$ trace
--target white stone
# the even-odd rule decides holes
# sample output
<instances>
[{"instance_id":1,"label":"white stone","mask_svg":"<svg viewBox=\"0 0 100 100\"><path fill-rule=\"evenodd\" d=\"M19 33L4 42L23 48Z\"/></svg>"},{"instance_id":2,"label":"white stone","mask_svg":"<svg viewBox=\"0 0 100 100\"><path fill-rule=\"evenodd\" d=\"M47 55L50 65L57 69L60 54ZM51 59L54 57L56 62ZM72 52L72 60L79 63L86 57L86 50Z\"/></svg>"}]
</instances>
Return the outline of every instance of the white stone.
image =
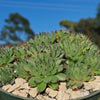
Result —
<instances>
[{"instance_id":1,"label":"white stone","mask_svg":"<svg viewBox=\"0 0 100 100\"><path fill-rule=\"evenodd\" d=\"M90 81L92 82L84 82L84 88L87 90L93 89L93 91L100 90L100 82L94 81Z\"/></svg>"},{"instance_id":2,"label":"white stone","mask_svg":"<svg viewBox=\"0 0 100 100\"><path fill-rule=\"evenodd\" d=\"M21 91L15 90L16 91L12 92L13 94L24 97L27 97L27 93L25 91Z\"/></svg>"},{"instance_id":3,"label":"white stone","mask_svg":"<svg viewBox=\"0 0 100 100\"><path fill-rule=\"evenodd\" d=\"M6 91L12 86L10 84L6 85L1 88Z\"/></svg>"},{"instance_id":4,"label":"white stone","mask_svg":"<svg viewBox=\"0 0 100 100\"><path fill-rule=\"evenodd\" d=\"M25 89L21 90L18 91L22 92L29 93L29 90Z\"/></svg>"},{"instance_id":5,"label":"white stone","mask_svg":"<svg viewBox=\"0 0 100 100\"><path fill-rule=\"evenodd\" d=\"M26 81L26 80L21 78L17 78L16 80L15 78L15 84L19 84L22 85L27 82Z\"/></svg>"},{"instance_id":6,"label":"white stone","mask_svg":"<svg viewBox=\"0 0 100 100\"><path fill-rule=\"evenodd\" d=\"M16 90L11 93L17 95L18 95L19 91L17 90Z\"/></svg>"},{"instance_id":7,"label":"white stone","mask_svg":"<svg viewBox=\"0 0 100 100\"><path fill-rule=\"evenodd\" d=\"M95 82L92 84L93 90L93 91L100 90L100 82Z\"/></svg>"},{"instance_id":8,"label":"white stone","mask_svg":"<svg viewBox=\"0 0 100 100\"><path fill-rule=\"evenodd\" d=\"M19 84L13 84L15 85L11 86L12 87L8 89L8 92L11 92L15 90L20 88L21 85Z\"/></svg>"},{"instance_id":9,"label":"white stone","mask_svg":"<svg viewBox=\"0 0 100 100\"><path fill-rule=\"evenodd\" d=\"M64 92L69 93L73 92L73 90L69 88L70 89L66 89L66 91Z\"/></svg>"},{"instance_id":10,"label":"white stone","mask_svg":"<svg viewBox=\"0 0 100 100\"><path fill-rule=\"evenodd\" d=\"M56 97L57 100L69 100L70 98L70 94L63 91L59 91L57 96Z\"/></svg>"},{"instance_id":11,"label":"white stone","mask_svg":"<svg viewBox=\"0 0 100 100\"><path fill-rule=\"evenodd\" d=\"M23 84L20 88L21 89L30 89L30 85L29 87L28 83Z\"/></svg>"},{"instance_id":12,"label":"white stone","mask_svg":"<svg viewBox=\"0 0 100 100\"><path fill-rule=\"evenodd\" d=\"M90 94L89 91L85 90L82 92L84 96L86 96Z\"/></svg>"},{"instance_id":13,"label":"white stone","mask_svg":"<svg viewBox=\"0 0 100 100\"><path fill-rule=\"evenodd\" d=\"M16 70L13 72L16 73Z\"/></svg>"},{"instance_id":14,"label":"white stone","mask_svg":"<svg viewBox=\"0 0 100 100\"><path fill-rule=\"evenodd\" d=\"M100 82L100 76L95 76L95 78L94 82Z\"/></svg>"},{"instance_id":15,"label":"white stone","mask_svg":"<svg viewBox=\"0 0 100 100\"><path fill-rule=\"evenodd\" d=\"M86 90L93 89L93 84L92 86L91 82L84 82L84 87Z\"/></svg>"},{"instance_id":16,"label":"white stone","mask_svg":"<svg viewBox=\"0 0 100 100\"><path fill-rule=\"evenodd\" d=\"M46 98L42 95L38 95L36 98L39 100L46 100Z\"/></svg>"},{"instance_id":17,"label":"white stone","mask_svg":"<svg viewBox=\"0 0 100 100\"><path fill-rule=\"evenodd\" d=\"M72 99L76 99L84 96L85 95L81 92L79 91L73 91L69 94L71 95L70 98Z\"/></svg>"},{"instance_id":18,"label":"white stone","mask_svg":"<svg viewBox=\"0 0 100 100\"><path fill-rule=\"evenodd\" d=\"M29 92L29 93L32 97L36 97L37 93L38 93L37 88L38 87L34 88L31 88Z\"/></svg>"},{"instance_id":19,"label":"white stone","mask_svg":"<svg viewBox=\"0 0 100 100\"><path fill-rule=\"evenodd\" d=\"M59 89L59 91L66 91L66 82L60 82Z\"/></svg>"},{"instance_id":20,"label":"white stone","mask_svg":"<svg viewBox=\"0 0 100 100\"><path fill-rule=\"evenodd\" d=\"M57 95L58 91L56 91L50 88L47 88L45 92L49 95L49 96L54 97Z\"/></svg>"}]
</instances>

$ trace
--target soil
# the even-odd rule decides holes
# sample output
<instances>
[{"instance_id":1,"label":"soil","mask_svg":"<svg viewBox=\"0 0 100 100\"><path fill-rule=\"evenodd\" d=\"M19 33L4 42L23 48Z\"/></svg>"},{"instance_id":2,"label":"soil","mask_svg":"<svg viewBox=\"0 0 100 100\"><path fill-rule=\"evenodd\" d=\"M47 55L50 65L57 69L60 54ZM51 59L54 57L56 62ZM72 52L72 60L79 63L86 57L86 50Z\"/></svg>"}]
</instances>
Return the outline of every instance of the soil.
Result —
<instances>
[{"instance_id":1,"label":"soil","mask_svg":"<svg viewBox=\"0 0 100 100\"><path fill-rule=\"evenodd\" d=\"M43 93L39 94L37 90L37 87L33 88L30 87L26 81L27 80L25 80L21 78L16 78L14 84L10 84L2 86L2 89L13 94L24 97L36 99L43 100L67 100L74 99L86 96L90 94L95 92L96 91L100 90L100 76L95 76L96 79L93 81L87 82L83 82L83 87L80 89L76 91L71 90L73 89L66 88L66 83L64 82L60 82L59 88L58 90L54 90L48 87Z\"/></svg>"}]
</instances>

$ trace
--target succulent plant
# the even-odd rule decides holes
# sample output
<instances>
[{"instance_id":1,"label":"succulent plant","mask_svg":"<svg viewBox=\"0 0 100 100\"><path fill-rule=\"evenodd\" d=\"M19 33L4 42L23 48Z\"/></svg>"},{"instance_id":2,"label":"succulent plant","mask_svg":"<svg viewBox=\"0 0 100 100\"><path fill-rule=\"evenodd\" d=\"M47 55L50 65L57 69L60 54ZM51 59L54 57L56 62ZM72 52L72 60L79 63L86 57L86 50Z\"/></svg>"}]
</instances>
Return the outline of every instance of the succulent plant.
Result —
<instances>
[{"instance_id":1,"label":"succulent plant","mask_svg":"<svg viewBox=\"0 0 100 100\"><path fill-rule=\"evenodd\" d=\"M6 47L4 48L0 48L0 67L2 67L12 62L13 62L14 58L13 53L13 48Z\"/></svg>"},{"instance_id":2,"label":"succulent plant","mask_svg":"<svg viewBox=\"0 0 100 100\"><path fill-rule=\"evenodd\" d=\"M100 75L100 61L99 60L100 59L100 51L95 48L95 51L93 47L93 50L92 49L89 52L85 54L85 57L83 61L84 64L87 65L91 71L91 73L92 75ZM94 47L94 46L93 46Z\"/></svg>"},{"instance_id":3,"label":"succulent plant","mask_svg":"<svg viewBox=\"0 0 100 100\"><path fill-rule=\"evenodd\" d=\"M71 89L76 90L82 87L83 83L83 82L87 82L95 79L94 78L93 75L91 78L91 72L89 68L87 68L89 67L84 64L80 63L75 63L71 62L67 65L66 70L66 75L68 78L68 80L66 84L67 86L68 87L73 88Z\"/></svg>"},{"instance_id":4,"label":"succulent plant","mask_svg":"<svg viewBox=\"0 0 100 100\"><path fill-rule=\"evenodd\" d=\"M28 59L30 57L34 58L35 56L36 58L37 54L46 48L49 48L49 45L53 45L53 44L55 41L55 34L51 34L51 35L48 33L49 34L43 33L40 34L35 36L34 40L32 39L31 39L21 46L19 47L14 48L14 60L18 61L17 60L20 61L18 60L24 59Z\"/></svg>"},{"instance_id":5,"label":"succulent plant","mask_svg":"<svg viewBox=\"0 0 100 100\"><path fill-rule=\"evenodd\" d=\"M29 51L27 45L26 47L22 46L18 47L15 47L14 50L14 60L18 60L26 58L32 56L32 53Z\"/></svg>"},{"instance_id":6,"label":"succulent plant","mask_svg":"<svg viewBox=\"0 0 100 100\"><path fill-rule=\"evenodd\" d=\"M62 44L60 41L60 45L62 45L62 49L65 51L65 55L66 59L72 60L72 61L76 62L80 61L81 62L83 60L85 52L89 52L87 51L91 48L89 46L91 45L84 43L79 42L81 41L75 41L71 40L73 41L69 40L65 39L67 40L62 41Z\"/></svg>"},{"instance_id":7,"label":"succulent plant","mask_svg":"<svg viewBox=\"0 0 100 100\"><path fill-rule=\"evenodd\" d=\"M50 34L48 33L40 33L40 34L35 36L34 41L33 39L29 39L31 40L27 42L28 46L29 44L35 47L39 46L43 46L42 47L47 45L54 44L56 39L55 34L55 33Z\"/></svg>"},{"instance_id":8,"label":"succulent plant","mask_svg":"<svg viewBox=\"0 0 100 100\"><path fill-rule=\"evenodd\" d=\"M62 64L61 64L63 61L62 57L63 55L59 50L52 48L52 45L50 49L49 47L49 51L48 49L43 50L38 54L37 55L35 58L31 58L31 56L29 59L25 60L23 60L17 64L16 74L20 75L18 76L20 77L25 78L27 77L27 78L29 82L30 86L34 87L36 86L38 87L38 91L41 92L45 90L43 89L45 89L47 85L52 88L55 89L58 87L58 81L64 81L66 78L66 76L63 72L62 74L63 69L64 69ZM22 74L23 73L19 73L23 70L25 70L22 72L26 72L22 75ZM21 69L22 67L21 71L18 67L19 65ZM26 75L25 77L23 75ZM30 76L28 77L26 76Z\"/></svg>"},{"instance_id":9,"label":"succulent plant","mask_svg":"<svg viewBox=\"0 0 100 100\"><path fill-rule=\"evenodd\" d=\"M66 72L65 70L66 75L68 78L69 79L66 84L67 84L67 87L71 87L73 89L77 89L81 87L83 83L83 81L87 81L94 80L94 74L100 74L100 65L99 61L100 55L98 55L98 47L93 44L87 37L81 34L75 34L63 32L61 34L65 37L59 38L59 44L62 49L64 52L65 53L64 56L66 63Z\"/></svg>"},{"instance_id":10,"label":"succulent plant","mask_svg":"<svg viewBox=\"0 0 100 100\"><path fill-rule=\"evenodd\" d=\"M56 42L59 43L59 40L63 39L66 34L67 34L66 30L61 30L57 31L57 29L55 32L51 32L56 35Z\"/></svg>"},{"instance_id":11,"label":"succulent plant","mask_svg":"<svg viewBox=\"0 0 100 100\"><path fill-rule=\"evenodd\" d=\"M17 77L20 77L26 79L31 87L36 87L36 85L39 92L40 92L44 91L47 86L48 86L56 90L58 86L60 81L64 81L67 80L66 82L66 86L71 88L74 90L76 90L82 87L84 81L89 81L94 80L94 76L96 75L100 75L100 61L99 63L100 55L100 51L97 46L92 43L87 37L81 34L72 33L68 32L65 30L59 30L61 31L56 31L51 34L44 33L40 33L40 34L35 36L34 40L32 39L31 39L21 46L14 47L8 48L9 47L1 48L0 51L0 83L4 84L9 82Z\"/></svg>"},{"instance_id":12,"label":"succulent plant","mask_svg":"<svg viewBox=\"0 0 100 100\"><path fill-rule=\"evenodd\" d=\"M35 36L34 40L32 39L31 39L21 46L19 47L15 47L14 50L14 55L15 61L17 59L18 60L23 59L27 59L29 57L36 57L38 53L46 48L48 48L48 46L53 44L55 41L55 34L51 34L51 36L48 32L48 34L46 33L42 33L40 34Z\"/></svg>"},{"instance_id":13,"label":"succulent plant","mask_svg":"<svg viewBox=\"0 0 100 100\"><path fill-rule=\"evenodd\" d=\"M9 64L9 65L4 66L6 67L1 67L0 72L0 85L3 85L8 83L15 79L16 76L14 72L14 65L13 64Z\"/></svg>"}]
</instances>

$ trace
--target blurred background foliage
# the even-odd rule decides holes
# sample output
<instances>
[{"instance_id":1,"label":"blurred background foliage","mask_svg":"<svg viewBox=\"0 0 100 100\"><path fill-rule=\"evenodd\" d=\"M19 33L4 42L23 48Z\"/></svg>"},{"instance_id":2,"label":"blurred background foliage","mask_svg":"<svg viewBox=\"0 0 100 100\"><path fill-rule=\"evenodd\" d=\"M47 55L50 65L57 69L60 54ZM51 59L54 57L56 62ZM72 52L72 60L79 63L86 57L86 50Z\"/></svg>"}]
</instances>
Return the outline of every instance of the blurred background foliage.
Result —
<instances>
[{"instance_id":1,"label":"blurred background foliage","mask_svg":"<svg viewBox=\"0 0 100 100\"><path fill-rule=\"evenodd\" d=\"M35 35L34 31L30 28L30 24L28 20L28 19L25 18L18 13L11 13L10 12L9 17L8 19L5 19L6 26L5 24L0 32L0 41L4 41L6 45L7 44L11 44L22 43L30 39L31 37L32 39ZM60 26L63 26L70 31L75 32L81 33L87 35L91 40L92 41L98 45L100 49L100 2L97 8L97 13L95 18L80 19L79 22L75 22L67 20L62 20L59 22Z\"/></svg>"},{"instance_id":2,"label":"blurred background foliage","mask_svg":"<svg viewBox=\"0 0 100 100\"><path fill-rule=\"evenodd\" d=\"M30 24L28 20L19 14L17 13L12 13L10 14L8 19L5 19L6 26L5 24L0 33L0 40L4 41L7 45L8 44L14 43L14 44L19 42L23 42L27 40L32 37L34 37L34 35L35 35L33 31L30 27Z\"/></svg>"},{"instance_id":3,"label":"blurred background foliage","mask_svg":"<svg viewBox=\"0 0 100 100\"><path fill-rule=\"evenodd\" d=\"M92 41L98 45L100 49L100 2L97 9L97 13L96 18L90 18L78 20L80 21L78 22L77 23L72 21L66 20L62 20L60 21L60 25L63 26L69 30L73 32L76 32L84 34L88 36L91 40Z\"/></svg>"}]
</instances>

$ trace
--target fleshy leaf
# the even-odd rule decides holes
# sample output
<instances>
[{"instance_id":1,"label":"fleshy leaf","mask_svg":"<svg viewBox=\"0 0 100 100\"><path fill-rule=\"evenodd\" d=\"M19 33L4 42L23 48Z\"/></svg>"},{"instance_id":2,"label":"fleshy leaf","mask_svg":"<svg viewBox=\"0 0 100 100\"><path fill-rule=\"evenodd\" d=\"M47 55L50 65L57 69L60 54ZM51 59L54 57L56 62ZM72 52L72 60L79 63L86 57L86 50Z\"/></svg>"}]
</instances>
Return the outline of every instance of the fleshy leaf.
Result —
<instances>
[{"instance_id":1,"label":"fleshy leaf","mask_svg":"<svg viewBox=\"0 0 100 100\"><path fill-rule=\"evenodd\" d=\"M40 83L37 85L37 90L40 92L44 91L46 87L46 83L44 82Z\"/></svg>"},{"instance_id":2,"label":"fleshy leaf","mask_svg":"<svg viewBox=\"0 0 100 100\"><path fill-rule=\"evenodd\" d=\"M52 76L51 82L54 83L55 83L59 80L58 79L56 76Z\"/></svg>"},{"instance_id":3,"label":"fleshy leaf","mask_svg":"<svg viewBox=\"0 0 100 100\"><path fill-rule=\"evenodd\" d=\"M56 76L59 80L64 81L66 79L66 75L62 73L57 74Z\"/></svg>"},{"instance_id":4,"label":"fleshy leaf","mask_svg":"<svg viewBox=\"0 0 100 100\"><path fill-rule=\"evenodd\" d=\"M29 81L30 86L35 87L37 85L34 81L34 77L32 77Z\"/></svg>"},{"instance_id":5,"label":"fleshy leaf","mask_svg":"<svg viewBox=\"0 0 100 100\"><path fill-rule=\"evenodd\" d=\"M50 76L45 78L44 77L44 82L49 83L51 81L52 77Z\"/></svg>"},{"instance_id":6,"label":"fleshy leaf","mask_svg":"<svg viewBox=\"0 0 100 100\"><path fill-rule=\"evenodd\" d=\"M59 85L57 84L59 83L53 83L49 84L49 87L53 89L57 89Z\"/></svg>"},{"instance_id":7,"label":"fleshy leaf","mask_svg":"<svg viewBox=\"0 0 100 100\"><path fill-rule=\"evenodd\" d=\"M32 71L33 70L32 67L31 67L27 65L25 65L24 68L26 71Z\"/></svg>"},{"instance_id":8,"label":"fleshy leaf","mask_svg":"<svg viewBox=\"0 0 100 100\"><path fill-rule=\"evenodd\" d=\"M34 80L34 82L39 83L43 80L39 77L35 77Z\"/></svg>"}]
</instances>

